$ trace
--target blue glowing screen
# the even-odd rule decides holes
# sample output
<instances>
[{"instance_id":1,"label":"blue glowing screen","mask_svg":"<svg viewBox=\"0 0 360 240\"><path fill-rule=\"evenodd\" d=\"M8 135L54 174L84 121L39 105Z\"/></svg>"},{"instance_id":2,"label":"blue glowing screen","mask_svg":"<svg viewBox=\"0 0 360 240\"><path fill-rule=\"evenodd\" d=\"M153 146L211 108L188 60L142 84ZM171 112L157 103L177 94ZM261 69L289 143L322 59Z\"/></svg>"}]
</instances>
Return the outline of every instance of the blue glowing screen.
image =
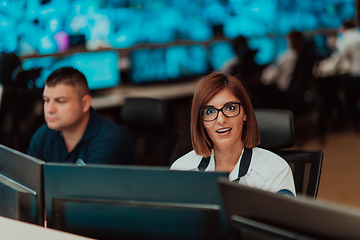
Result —
<instances>
[{"instance_id":1,"label":"blue glowing screen","mask_svg":"<svg viewBox=\"0 0 360 240\"><path fill-rule=\"evenodd\" d=\"M283 52L287 49L287 45L285 37L278 37L276 38L249 38L247 41L249 48L253 50L257 50L255 57L255 62L259 65L263 65L268 64L275 60L277 56ZM227 62L232 60L236 55L233 49L231 42L227 41L221 41L210 44L209 57L210 64L213 69L217 71L221 71L224 70L224 66Z\"/></svg>"},{"instance_id":2,"label":"blue glowing screen","mask_svg":"<svg viewBox=\"0 0 360 240\"><path fill-rule=\"evenodd\" d=\"M135 83L155 82L181 78L186 76L206 74L209 70L207 59L207 53L205 48L200 45L192 45L190 46L174 46L166 48L148 49L139 49L132 52L130 57L131 61L131 81Z\"/></svg>"},{"instance_id":3,"label":"blue glowing screen","mask_svg":"<svg viewBox=\"0 0 360 240\"><path fill-rule=\"evenodd\" d=\"M14 52L21 56L37 54L43 55L66 51L72 43L71 38L79 35L84 36L87 49L93 50L99 47L127 48L142 43L170 43L175 40L179 39L199 41L206 41L213 38L215 29L219 27L227 38L232 39L240 35L250 38L266 37L270 34L280 36L287 34L292 30L305 31L321 28L338 28L344 19L352 19L355 15L355 0L251 0L120 0L6 0L2 0L0 4L0 51L7 52ZM266 57L268 53L263 53L259 60ZM269 43L263 40L264 44Z\"/></svg>"},{"instance_id":4,"label":"blue glowing screen","mask_svg":"<svg viewBox=\"0 0 360 240\"><path fill-rule=\"evenodd\" d=\"M117 86L120 82L120 73L117 66L118 60L118 56L117 52L113 51L105 51L101 52L77 53L58 60L49 57L28 59L22 63L22 66L28 69L42 67L40 74L40 78L36 79L35 83L38 88L44 87L44 83L49 74L55 70L64 67L72 67L77 69L83 73L87 79L90 90L98 89L109 88ZM49 60L52 64L47 64ZM40 64L44 64L41 67Z\"/></svg>"},{"instance_id":5,"label":"blue glowing screen","mask_svg":"<svg viewBox=\"0 0 360 240\"><path fill-rule=\"evenodd\" d=\"M236 55L233 49L233 47L231 43L227 41L221 41L219 42L215 42L210 45L209 54L209 58L210 64L213 69L217 71L221 71L223 67L223 64L235 57Z\"/></svg>"}]
</instances>

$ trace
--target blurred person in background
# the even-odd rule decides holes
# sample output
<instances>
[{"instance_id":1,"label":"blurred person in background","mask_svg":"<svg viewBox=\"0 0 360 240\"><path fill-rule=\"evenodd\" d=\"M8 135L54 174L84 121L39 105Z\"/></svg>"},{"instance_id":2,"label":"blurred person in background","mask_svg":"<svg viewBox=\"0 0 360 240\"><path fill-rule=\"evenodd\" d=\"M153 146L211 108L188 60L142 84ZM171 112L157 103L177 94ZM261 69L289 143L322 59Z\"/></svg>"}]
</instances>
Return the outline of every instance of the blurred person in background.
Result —
<instances>
[{"instance_id":1,"label":"blurred person in background","mask_svg":"<svg viewBox=\"0 0 360 240\"><path fill-rule=\"evenodd\" d=\"M360 110L358 104L360 89L360 35L359 31L352 20L345 20L339 30L339 34L336 40L334 51L329 58L320 62L314 71L322 80L320 84L322 89L324 89L324 98L327 102L323 112L330 112L332 105L336 107L338 112L337 116L336 125L337 128L341 128L347 116L350 116L353 120L354 126L356 131L360 131L359 123L360 121Z\"/></svg>"},{"instance_id":2,"label":"blurred person in background","mask_svg":"<svg viewBox=\"0 0 360 240\"><path fill-rule=\"evenodd\" d=\"M305 111L306 105L312 101L313 95L311 91L311 85L314 84L313 69L315 62L315 58L309 53L305 47L305 38L303 33L296 31L292 31L287 36L288 49L282 54L277 57L276 61L265 68L261 76L261 81L264 86L268 86L267 95L268 103L269 103L268 107L276 108L291 109L294 113Z\"/></svg>"}]
</instances>

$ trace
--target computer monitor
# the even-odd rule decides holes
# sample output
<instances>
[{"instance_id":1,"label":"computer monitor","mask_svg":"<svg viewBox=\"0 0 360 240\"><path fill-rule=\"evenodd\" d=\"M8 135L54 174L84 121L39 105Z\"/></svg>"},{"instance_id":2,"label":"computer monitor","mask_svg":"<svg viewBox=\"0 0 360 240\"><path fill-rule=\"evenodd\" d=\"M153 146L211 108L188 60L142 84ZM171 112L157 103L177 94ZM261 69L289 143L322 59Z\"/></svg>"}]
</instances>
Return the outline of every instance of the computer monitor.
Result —
<instances>
[{"instance_id":1,"label":"computer monitor","mask_svg":"<svg viewBox=\"0 0 360 240\"><path fill-rule=\"evenodd\" d=\"M223 70L227 62L232 60L232 59L236 57L232 44L230 41L216 41L212 43L211 43L209 47L209 59L210 65L215 71L219 71Z\"/></svg>"},{"instance_id":2,"label":"computer monitor","mask_svg":"<svg viewBox=\"0 0 360 240\"><path fill-rule=\"evenodd\" d=\"M0 215L6 217L31 223L37 224L43 226L44 224L44 211L43 178L43 168L44 162L22 153L2 145L0 145L0 191L1 195L0 200Z\"/></svg>"},{"instance_id":3,"label":"computer monitor","mask_svg":"<svg viewBox=\"0 0 360 240\"><path fill-rule=\"evenodd\" d=\"M220 189L223 200L225 210L228 218L235 215L243 217L308 236L323 239L358 239L360 235L360 211L323 202L313 201L302 197L292 198L237 184L229 182L222 178L219 182Z\"/></svg>"},{"instance_id":4,"label":"computer monitor","mask_svg":"<svg viewBox=\"0 0 360 240\"><path fill-rule=\"evenodd\" d=\"M155 239L195 239L220 239L219 231L220 221L220 209L219 205L209 204L170 203L158 202L126 201L83 199L73 199L53 198L52 207L54 219L54 224L52 228L98 239Z\"/></svg>"},{"instance_id":5,"label":"computer monitor","mask_svg":"<svg viewBox=\"0 0 360 240\"><path fill-rule=\"evenodd\" d=\"M130 212L135 215L130 217L134 223L127 223L134 227L139 221L145 223L143 219L148 219L149 226L156 228L156 222L163 222L171 228L171 224L164 221L168 216L170 222L176 219L185 219L181 217L184 212L179 210L179 207L195 217L199 219L204 219L203 215L216 216L212 206L217 205L220 210L220 230L223 237L227 234L226 218L222 206L220 194L217 183L218 177L228 177L228 173L218 172L172 171L166 168L150 167L127 166L90 165L80 166L65 164L47 163L44 167L45 197L47 221L48 227L57 228L79 234L85 232L92 233L97 232L95 236L85 235L89 237L109 236L109 232L116 234L116 226L122 225L122 221L128 217L120 212ZM81 226L83 219L80 213L75 211L83 210L83 215L92 220L85 226ZM109 215L115 212L120 213L114 215L118 218L104 225L103 219L115 219ZM141 211L151 212L161 218L156 221L155 216L149 215L145 218ZM172 216L177 210L180 214ZM103 211L97 211L100 209L108 209ZM147 226L141 226L142 230ZM63 207L64 211L58 210ZM116 237L127 237L122 235ZM208 205L203 207L200 205Z\"/></svg>"},{"instance_id":6,"label":"computer monitor","mask_svg":"<svg viewBox=\"0 0 360 240\"><path fill-rule=\"evenodd\" d=\"M256 239L267 240L279 240L277 239L286 240L317 240L317 239L309 237L287 230L271 225L256 221L246 218L235 215L232 215L230 223L230 229L231 235L233 240L252 240Z\"/></svg>"},{"instance_id":7,"label":"computer monitor","mask_svg":"<svg viewBox=\"0 0 360 240\"><path fill-rule=\"evenodd\" d=\"M47 61L43 61L43 58L33 59L28 59L23 62L23 66L30 68L41 68L40 77L35 81L36 87L40 88L44 87L46 78L54 71L63 67L72 67L82 72L86 77L90 90L95 90L115 87L120 84L120 72L118 68L118 62L119 56L117 52L112 50L107 51L77 53L58 59L47 57L45 59L50 59ZM47 63L51 60L51 64Z\"/></svg>"},{"instance_id":8,"label":"computer monitor","mask_svg":"<svg viewBox=\"0 0 360 240\"><path fill-rule=\"evenodd\" d=\"M187 78L197 76L201 76L209 72L208 56L205 47L201 45L196 44L194 45L189 45L173 46L165 48L146 48L134 50L130 55L131 66L130 69L130 83L135 84L164 83L177 81L181 81Z\"/></svg>"}]
</instances>

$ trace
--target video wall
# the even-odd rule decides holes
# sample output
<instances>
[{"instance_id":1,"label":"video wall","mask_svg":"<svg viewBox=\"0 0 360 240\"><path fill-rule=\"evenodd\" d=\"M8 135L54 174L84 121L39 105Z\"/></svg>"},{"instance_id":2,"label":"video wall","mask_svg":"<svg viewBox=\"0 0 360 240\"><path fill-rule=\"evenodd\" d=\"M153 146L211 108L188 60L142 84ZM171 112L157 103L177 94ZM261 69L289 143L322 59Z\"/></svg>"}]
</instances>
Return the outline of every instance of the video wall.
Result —
<instances>
[{"instance_id":1,"label":"video wall","mask_svg":"<svg viewBox=\"0 0 360 240\"><path fill-rule=\"evenodd\" d=\"M137 83L156 82L172 80L190 76L203 75L209 72L207 51L205 47L201 45L183 45L181 46L173 46L165 48L147 49L141 49L133 51L130 58L131 63L130 82Z\"/></svg>"},{"instance_id":2,"label":"video wall","mask_svg":"<svg viewBox=\"0 0 360 240\"><path fill-rule=\"evenodd\" d=\"M35 81L35 85L38 89L44 87L46 78L50 75L51 72L62 67L68 67L70 66L79 70L84 74L88 82L90 90L109 88L117 86L120 82L120 73L117 65L118 63L118 53L115 51L108 51L78 53L58 59L54 57L49 57L31 58L27 59L22 62L22 69L27 70L41 68L40 75Z\"/></svg>"},{"instance_id":3,"label":"video wall","mask_svg":"<svg viewBox=\"0 0 360 240\"><path fill-rule=\"evenodd\" d=\"M321 28L336 28L340 26L343 20L353 18L355 14L355 0L86 0L2 0L0 4L0 52L14 52L21 56L37 54L43 55L66 51L69 46L78 44L78 39L83 39L88 50L93 50L100 47L121 48L127 48L142 43L170 43L175 40L182 39L197 41L204 41L212 39L215 34L221 34L230 39L242 35L248 38L263 38L269 35L282 36L293 30L305 31Z\"/></svg>"}]
</instances>

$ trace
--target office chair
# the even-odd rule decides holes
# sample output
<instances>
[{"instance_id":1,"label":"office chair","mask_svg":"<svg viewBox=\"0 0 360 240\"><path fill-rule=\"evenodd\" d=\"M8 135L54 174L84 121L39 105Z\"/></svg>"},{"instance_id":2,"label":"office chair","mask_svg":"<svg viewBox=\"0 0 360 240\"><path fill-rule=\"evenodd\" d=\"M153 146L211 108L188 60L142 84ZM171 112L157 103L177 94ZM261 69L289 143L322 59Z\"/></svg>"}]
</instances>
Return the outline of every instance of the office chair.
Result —
<instances>
[{"instance_id":1,"label":"office chair","mask_svg":"<svg viewBox=\"0 0 360 240\"><path fill-rule=\"evenodd\" d=\"M43 89L37 88L34 83L36 79L40 74L40 69L36 69L19 71L14 74L13 79L9 84L5 85L3 90L0 109L0 143L20 151L22 152L26 152L31 138L34 132L45 122L43 116L43 104L42 93Z\"/></svg>"},{"instance_id":2,"label":"office chair","mask_svg":"<svg viewBox=\"0 0 360 240\"><path fill-rule=\"evenodd\" d=\"M166 105L164 101L150 98L128 98L122 107L121 112L121 119L122 123L132 140L134 145L136 157L139 165L146 166L169 166L175 159L180 144L181 134L174 131L170 131L166 129Z\"/></svg>"},{"instance_id":3,"label":"office chair","mask_svg":"<svg viewBox=\"0 0 360 240\"><path fill-rule=\"evenodd\" d=\"M298 195L304 195L315 200L317 195L322 166L323 156L323 152L320 150L283 150L283 148L293 147L295 141L294 132L293 115L290 110L268 109L255 109L255 112L259 128L261 138L261 142L258 147L264 148L272 151L286 160L289 164L293 172L295 187Z\"/></svg>"}]
</instances>

